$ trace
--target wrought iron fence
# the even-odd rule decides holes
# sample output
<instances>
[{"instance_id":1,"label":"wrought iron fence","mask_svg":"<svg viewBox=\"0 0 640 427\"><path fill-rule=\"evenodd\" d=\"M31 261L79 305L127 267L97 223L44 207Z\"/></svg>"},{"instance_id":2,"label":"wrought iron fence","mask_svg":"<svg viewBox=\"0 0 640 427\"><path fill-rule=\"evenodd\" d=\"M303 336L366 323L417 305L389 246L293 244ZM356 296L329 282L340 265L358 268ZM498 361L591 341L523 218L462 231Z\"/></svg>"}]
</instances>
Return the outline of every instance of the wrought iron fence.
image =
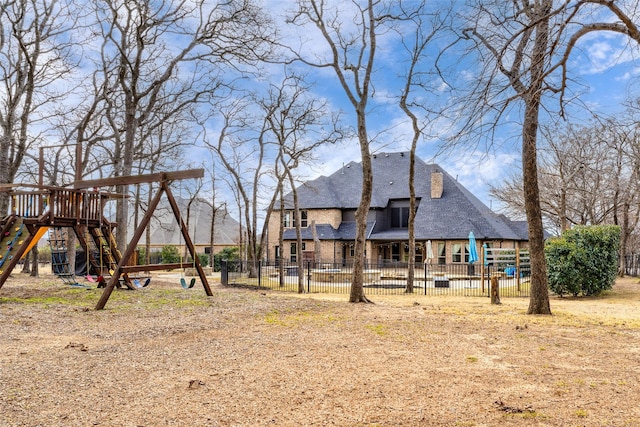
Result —
<instances>
[{"instance_id":1,"label":"wrought iron fence","mask_svg":"<svg viewBox=\"0 0 640 427\"><path fill-rule=\"evenodd\" d=\"M262 262L251 264L244 261L222 261L221 280L223 285L246 286L283 292L332 293L349 294L354 265L347 263L329 263L304 261L301 268L299 264L286 261L278 262ZM490 278L494 275L498 277L501 297L528 297L530 288L530 265L490 265L484 266L469 264L432 264L420 263L415 266L412 294L433 295L489 296ZM363 275L363 285L366 295L379 295L406 294L408 269L406 264L400 263L365 263Z\"/></svg>"}]
</instances>

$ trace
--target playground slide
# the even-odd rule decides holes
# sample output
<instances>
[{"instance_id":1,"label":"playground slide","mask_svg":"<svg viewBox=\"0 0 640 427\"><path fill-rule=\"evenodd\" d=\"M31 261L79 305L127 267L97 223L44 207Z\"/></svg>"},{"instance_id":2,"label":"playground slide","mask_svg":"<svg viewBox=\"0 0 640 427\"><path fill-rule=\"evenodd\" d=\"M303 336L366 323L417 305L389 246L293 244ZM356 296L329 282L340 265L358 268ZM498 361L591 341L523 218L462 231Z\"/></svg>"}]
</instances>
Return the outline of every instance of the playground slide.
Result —
<instances>
[{"instance_id":1,"label":"playground slide","mask_svg":"<svg viewBox=\"0 0 640 427\"><path fill-rule=\"evenodd\" d=\"M29 251L35 246L48 230L50 228L48 227L40 227L36 233L33 239L29 244L29 245L24 252L22 256L23 259Z\"/></svg>"}]
</instances>

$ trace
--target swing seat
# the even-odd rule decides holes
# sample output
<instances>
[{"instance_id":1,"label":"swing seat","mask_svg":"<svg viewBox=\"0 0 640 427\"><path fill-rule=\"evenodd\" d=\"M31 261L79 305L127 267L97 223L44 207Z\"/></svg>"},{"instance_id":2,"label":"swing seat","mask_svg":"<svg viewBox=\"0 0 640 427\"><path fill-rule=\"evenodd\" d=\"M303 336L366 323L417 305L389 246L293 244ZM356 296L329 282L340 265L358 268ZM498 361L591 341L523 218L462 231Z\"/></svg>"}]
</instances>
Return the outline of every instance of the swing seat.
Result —
<instances>
[{"instance_id":1,"label":"swing seat","mask_svg":"<svg viewBox=\"0 0 640 427\"><path fill-rule=\"evenodd\" d=\"M151 278L147 278L143 284L142 285L138 279L134 279L133 281L134 285L138 288L144 288L148 286L150 284Z\"/></svg>"},{"instance_id":2,"label":"swing seat","mask_svg":"<svg viewBox=\"0 0 640 427\"><path fill-rule=\"evenodd\" d=\"M91 289L91 286L84 285L81 283L75 282L77 283L72 283L69 285L73 288L76 288Z\"/></svg>"},{"instance_id":3,"label":"swing seat","mask_svg":"<svg viewBox=\"0 0 640 427\"><path fill-rule=\"evenodd\" d=\"M91 275L87 275L86 278L86 280L92 283L97 283L95 279Z\"/></svg>"},{"instance_id":4,"label":"swing seat","mask_svg":"<svg viewBox=\"0 0 640 427\"><path fill-rule=\"evenodd\" d=\"M195 284L196 279L194 278L192 278L188 284L185 279L186 278L181 278L180 280L181 286L185 289L192 289Z\"/></svg>"},{"instance_id":5,"label":"swing seat","mask_svg":"<svg viewBox=\"0 0 640 427\"><path fill-rule=\"evenodd\" d=\"M82 284L75 282L77 283L73 283L69 285L72 287L81 288L85 289L89 289L92 287Z\"/></svg>"}]
</instances>

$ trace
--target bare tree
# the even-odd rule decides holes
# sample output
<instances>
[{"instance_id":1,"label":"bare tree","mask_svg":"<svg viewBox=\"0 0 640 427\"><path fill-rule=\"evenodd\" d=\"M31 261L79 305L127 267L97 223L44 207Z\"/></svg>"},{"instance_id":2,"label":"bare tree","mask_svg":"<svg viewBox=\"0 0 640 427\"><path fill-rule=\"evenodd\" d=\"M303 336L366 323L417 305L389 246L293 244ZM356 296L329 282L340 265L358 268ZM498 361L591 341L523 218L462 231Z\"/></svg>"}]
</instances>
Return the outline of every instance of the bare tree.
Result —
<instances>
[{"instance_id":1,"label":"bare tree","mask_svg":"<svg viewBox=\"0 0 640 427\"><path fill-rule=\"evenodd\" d=\"M365 258L367 222L372 194L372 184L373 180L369 131L367 123L367 107L373 92L372 80L379 33L388 30L384 25L392 19L384 2L378 0L354 1L349 3L351 14L347 16L347 9L329 9L326 3L320 0L298 1L298 7L290 19L291 23L298 26L312 26L319 32L324 43L329 52L326 58L312 57L312 54L305 55L302 48L291 52L296 60L314 68L331 70L352 107L356 117L356 126L361 156L363 180L360 202L356 212L356 230L353 272L349 302L370 302L364 294L363 277Z\"/></svg>"},{"instance_id":2,"label":"bare tree","mask_svg":"<svg viewBox=\"0 0 640 427\"><path fill-rule=\"evenodd\" d=\"M638 142L634 123L630 124L615 118L599 119L588 126L543 127L542 134L546 146L539 151L540 164L539 175L542 213L548 224L552 224L560 233L575 225L617 224L622 230L621 255L625 254L627 243L638 225L638 194L639 188L637 160L631 153ZM522 176L514 176L501 185L491 188L492 197L502 201L511 212L522 210L524 203L522 196Z\"/></svg>"},{"instance_id":3,"label":"bare tree","mask_svg":"<svg viewBox=\"0 0 640 427\"><path fill-rule=\"evenodd\" d=\"M113 175L132 175L137 146L142 143L148 130L202 102L209 102L222 85L221 69L225 66L232 70L242 63L252 63L269 53L268 41L270 26L262 13L247 0L236 0L212 4L203 1L191 2L184 0L169 1L158 4L151 2L133 2L122 0L103 0L95 4L96 19L100 26L102 41L100 66L103 91L104 117L113 131L114 143L112 147ZM118 245L125 246L128 203L120 202L117 209ZM117 191L127 194L128 188L124 186Z\"/></svg>"},{"instance_id":4,"label":"bare tree","mask_svg":"<svg viewBox=\"0 0 640 427\"><path fill-rule=\"evenodd\" d=\"M3 89L0 93L0 183L12 183L21 166L28 151L43 138L45 132L50 129L51 114L55 106L68 92L63 82L73 66L70 56L73 45L70 33L74 25L74 11L71 5L53 0L18 0L5 2L0 7L0 79ZM0 193L0 214L6 214L8 207L7 193Z\"/></svg>"},{"instance_id":5,"label":"bare tree","mask_svg":"<svg viewBox=\"0 0 640 427\"><path fill-rule=\"evenodd\" d=\"M212 160L211 164L211 168L204 168L209 170L211 181L211 193L206 196L200 197L199 202L208 206L211 212L211 220L209 230L209 264L212 268L214 264L215 235L217 222L219 220L224 221L228 214L227 209L227 202L217 202L218 198L218 194L216 184L217 179L214 162Z\"/></svg>"},{"instance_id":6,"label":"bare tree","mask_svg":"<svg viewBox=\"0 0 640 427\"><path fill-rule=\"evenodd\" d=\"M409 253L406 292L411 294L414 290L415 262L416 253L415 242L415 219L417 208L415 185L415 163L418 141L422 138L430 120L435 115L436 105L424 105L425 94L433 94L433 89L435 73L430 70L425 64L430 60L427 49L443 28L449 12L443 9L436 12L427 11L425 1L420 4L410 11L402 19L412 24L414 31L407 31L407 25L403 25L400 34L409 58L406 74L402 77L404 81L404 85L399 101L400 107L411 122L412 133L410 153L409 186L410 202L408 223ZM435 63L435 57L430 62ZM429 99L435 99L432 95Z\"/></svg>"},{"instance_id":7,"label":"bare tree","mask_svg":"<svg viewBox=\"0 0 640 427\"><path fill-rule=\"evenodd\" d=\"M233 100L228 106L221 108L220 113L223 119L217 140L213 141L209 139L205 128L202 136L204 144L214 152L226 171L226 181L234 193L238 206L241 226L244 221L244 232L247 241L242 235L240 241L247 253L247 259L252 269L251 274L257 274L257 263L261 258L269 215L276 201L278 183L271 180L276 165L279 161L270 150L264 118L260 119L250 107L254 103L251 98ZM261 211L267 212L262 228L262 233L258 229L259 225L258 216ZM275 181L281 181L285 177L279 176Z\"/></svg>"},{"instance_id":8,"label":"bare tree","mask_svg":"<svg viewBox=\"0 0 640 427\"><path fill-rule=\"evenodd\" d=\"M478 0L472 13L467 16L468 25L463 32L463 37L474 42L483 62L483 74L473 96L474 104L470 105L468 126L475 127L479 118L492 114L499 119L507 112L512 103L519 102L524 106L522 128L522 165L525 208L528 222L530 253L532 270L529 314L550 314L546 266L544 256L544 234L538 181L537 146L540 112L545 94L559 94L560 114L564 114L564 100L568 82L569 58L577 42L587 34L596 31L611 31L624 34L640 42L640 34L636 26L618 3L605 0L584 0L576 2L556 2L552 0L501 2ZM609 16L602 16L607 11L618 21L608 22ZM511 88L511 94L505 98L505 88Z\"/></svg>"},{"instance_id":9,"label":"bare tree","mask_svg":"<svg viewBox=\"0 0 640 427\"><path fill-rule=\"evenodd\" d=\"M271 85L268 95L263 99L258 101L265 116L266 128L277 144L279 164L281 168L275 168L280 191L283 191L282 181L286 178L289 182L293 204L294 222L297 243L298 289L299 293L304 292L304 269L302 253L302 236L301 232L302 222L298 201L295 178L293 172L301 163L314 161L314 151L320 146L331 143L335 143L343 138L344 132L339 127L339 114L331 114L326 101L320 100L311 96L310 87L304 83L305 77L287 73L285 69L285 75L280 85ZM280 222L281 229L284 223Z\"/></svg>"}]
</instances>

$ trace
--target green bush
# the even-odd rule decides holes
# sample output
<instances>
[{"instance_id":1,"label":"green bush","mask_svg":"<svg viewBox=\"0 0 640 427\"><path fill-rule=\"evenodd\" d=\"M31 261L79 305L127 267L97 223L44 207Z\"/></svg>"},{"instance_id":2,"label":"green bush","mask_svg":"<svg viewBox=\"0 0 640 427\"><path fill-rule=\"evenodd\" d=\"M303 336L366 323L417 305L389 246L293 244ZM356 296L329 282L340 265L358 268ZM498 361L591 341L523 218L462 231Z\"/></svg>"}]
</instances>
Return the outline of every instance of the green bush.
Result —
<instances>
[{"instance_id":1,"label":"green bush","mask_svg":"<svg viewBox=\"0 0 640 427\"><path fill-rule=\"evenodd\" d=\"M620 243L620 227L610 225L603 225L601 226L579 226L565 232L562 237L548 240L545 245L545 254L547 265L550 290L559 295L570 294L576 296L581 294L585 296L597 295L606 290L611 289L616 277L618 265L618 254Z\"/></svg>"},{"instance_id":2,"label":"green bush","mask_svg":"<svg viewBox=\"0 0 640 427\"><path fill-rule=\"evenodd\" d=\"M202 267L207 267L209 263L209 258L208 254L200 253L202 254L197 254L199 261Z\"/></svg>"},{"instance_id":3,"label":"green bush","mask_svg":"<svg viewBox=\"0 0 640 427\"><path fill-rule=\"evenodd\" d=\"M145 265L146 255L146 247L142 246L139 246L136 248L138 256L137 263L139 265Z\"/></svg>"},{"instance_id":4,"label":"green bush","mask_svg":"<svg viewBox=\"0 0 640 427\"><path fill-rule=\"evenodd\" d=\"M172 245L165 245L161 251L161 263L164 264L177 263L181 262L181 259L179 250L176 246Z\"/></svg>"},{"instance_id":5,"label":"green bush","mask_svg":"<svg viewBox=\"0 0 640 427\"><path fill-rule=\"evenodd\" d=\"M577 250L575 244L562 238L551 238L545 244L545 255L547 264L549 288L553 292L561 296L567 294L578 295L580 292L580 281L574 280L579 274L575 256Z\"/></svg>"},{"instance_id":6,"label":"green bush","mask_svg":"<svg viewBox=\"0 0 640 427\"><path fill-rule=\"evenodd\" d=\"M38 247L38 262L41 263L51 263L52 259L51 252L51 247L48 245L43 245Z\"/></svg>"},{"instance_id":7,"label":"green bush","mask_svg":"<svg viewBox=\"0 0 640 427\"><path fill-rule=\"evenodd\" d=\"M239 247L228 247L223 249L218 253L214 255L214 271L220 271L221 267L220 260L240 260L239 251Z\"/></svg>"}]
</instances>

